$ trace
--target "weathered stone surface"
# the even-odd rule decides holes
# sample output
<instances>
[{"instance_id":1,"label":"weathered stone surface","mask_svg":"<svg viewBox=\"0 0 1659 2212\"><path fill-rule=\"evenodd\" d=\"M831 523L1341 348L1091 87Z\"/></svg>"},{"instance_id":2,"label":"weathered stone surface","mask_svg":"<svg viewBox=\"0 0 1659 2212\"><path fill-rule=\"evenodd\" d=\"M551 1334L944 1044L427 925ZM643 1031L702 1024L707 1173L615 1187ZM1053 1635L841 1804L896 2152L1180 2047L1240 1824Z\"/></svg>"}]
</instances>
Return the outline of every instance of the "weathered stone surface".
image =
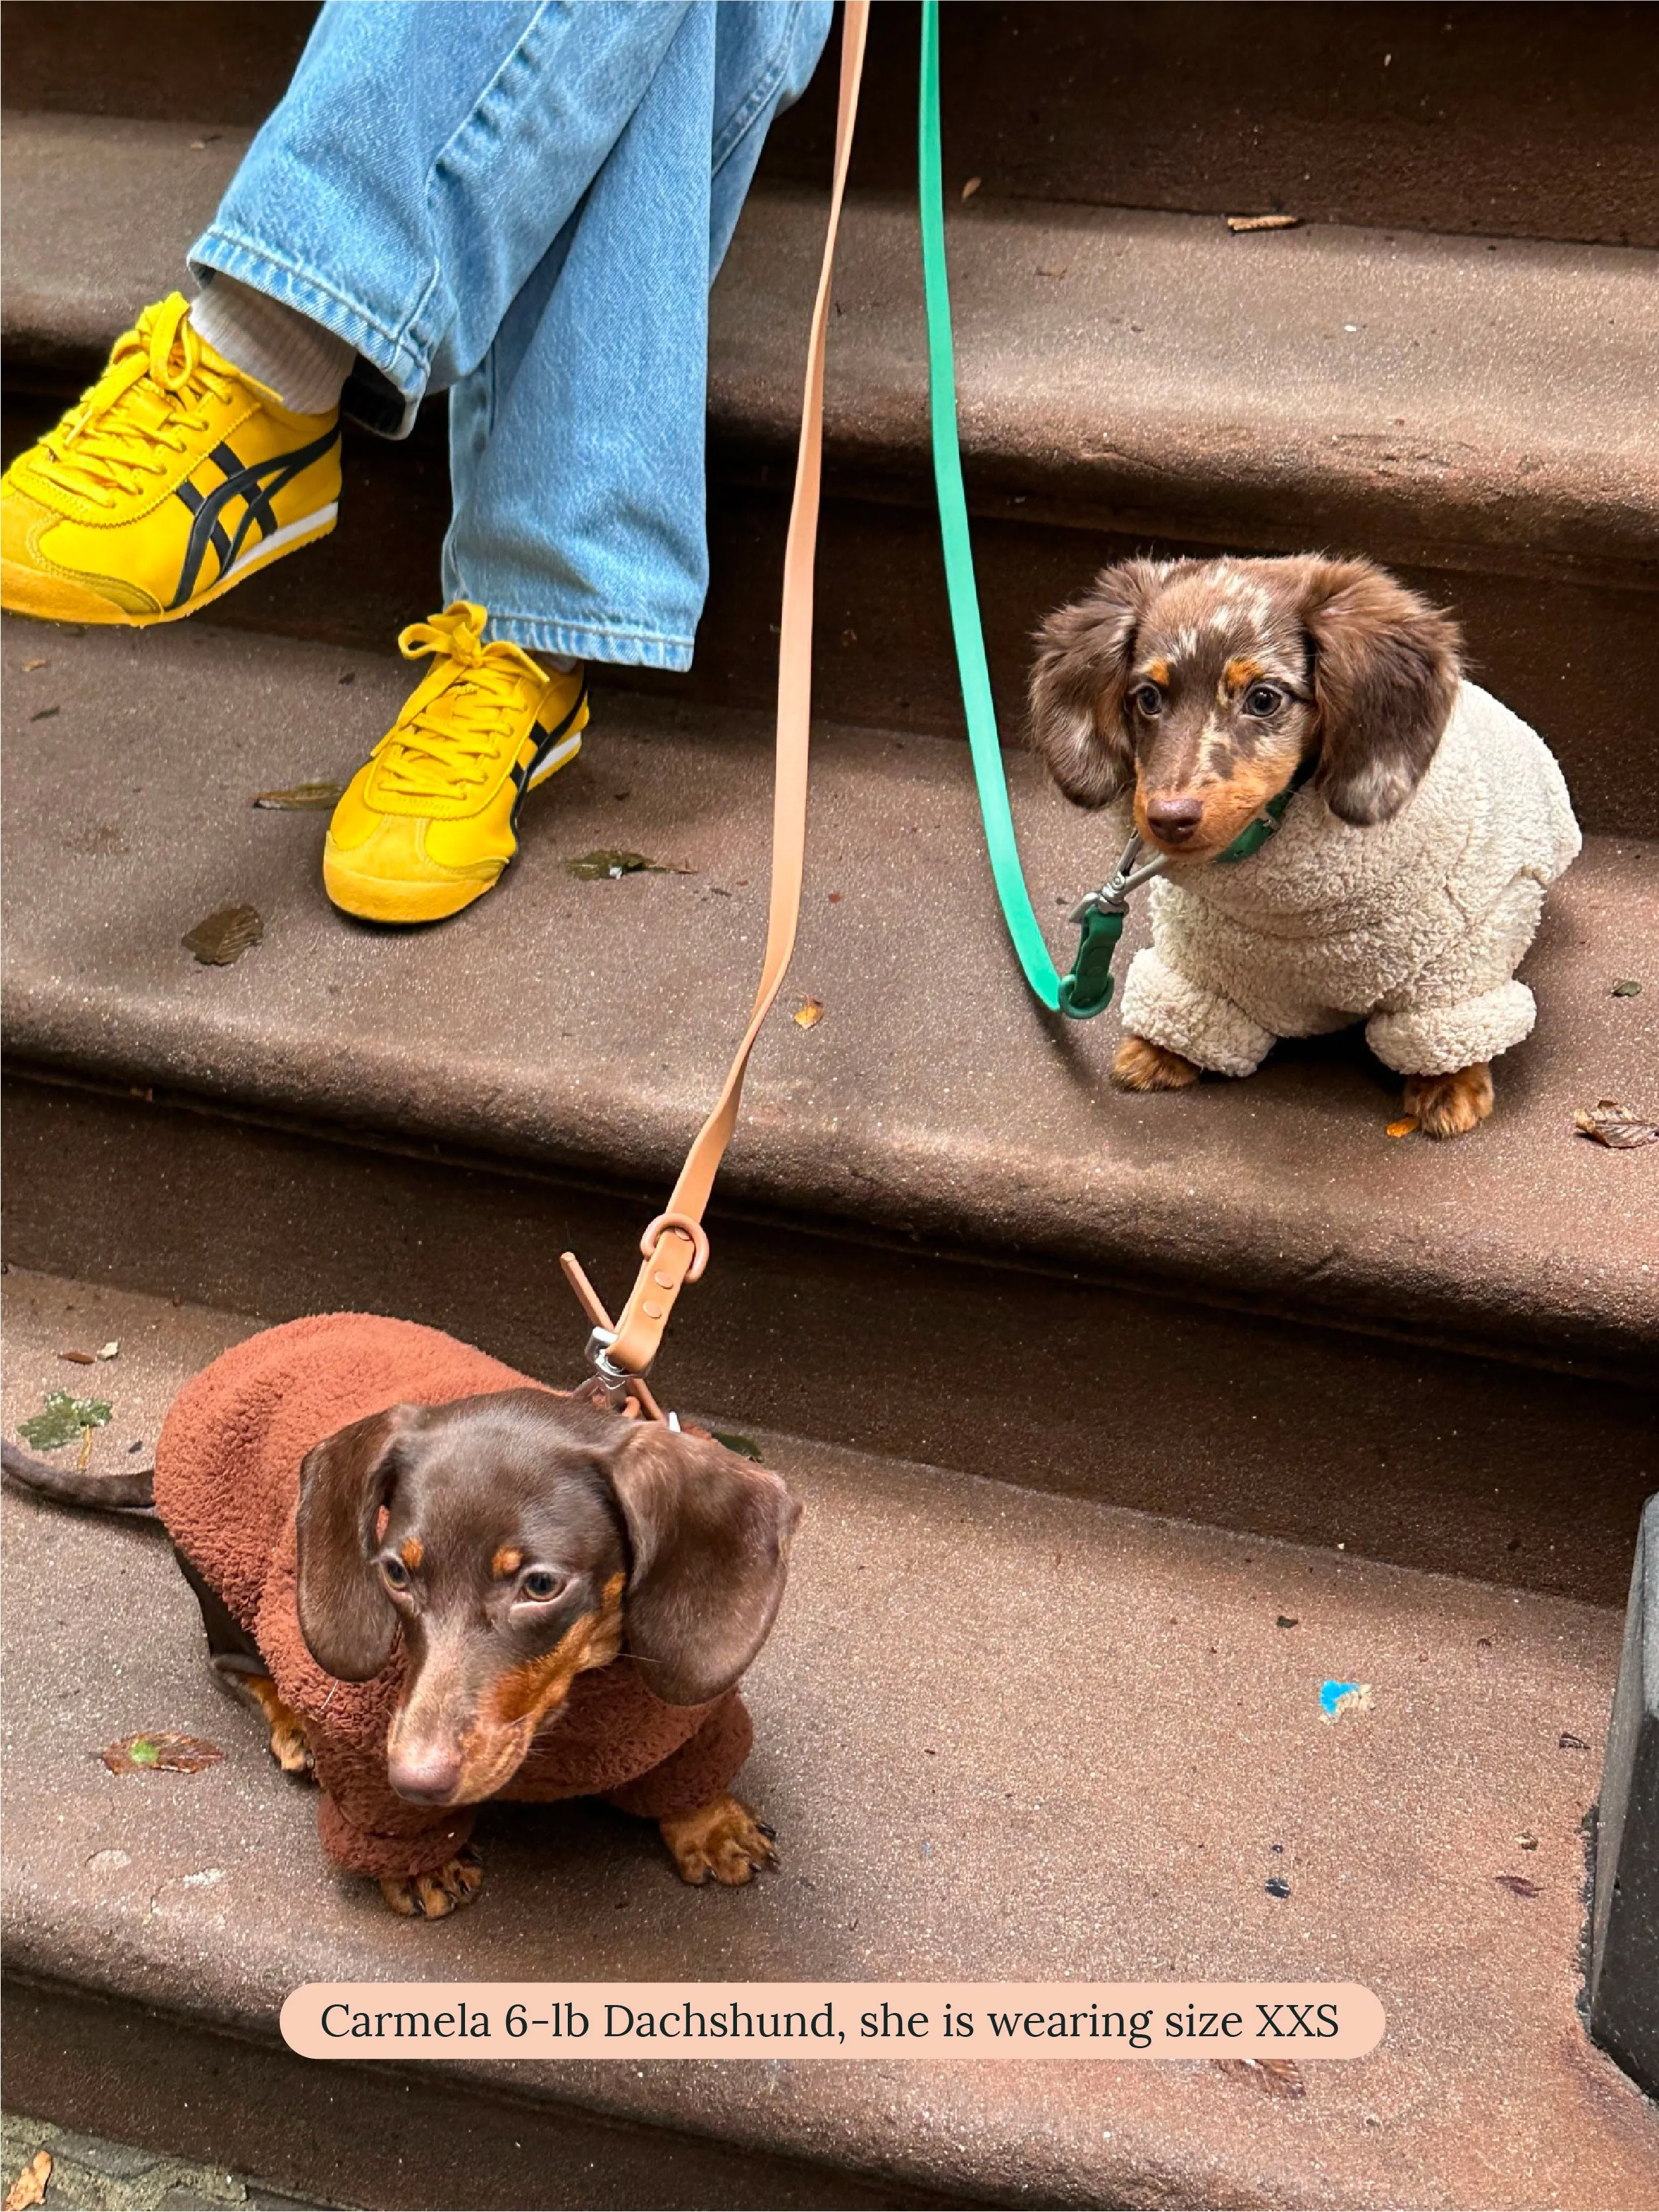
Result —
<instances>
[{"instance_id":1,"label":"weathered stone surface","mask_svg":"<svg viewBox=\"0 0 1659 2212\"><path fill-rule=\"evenodd\" d=\"M302 1979L1256 1976L1353 1978L1377 1989L1390 2017L1380 2051L1354 2066L1304 2064L1306 2096L1280 2102L1208 2065L809 2066L504 2067L471 2081L935 2191L957 2201L1188 2204L1647 2206L1659 2186L1659 2114L1585 2039L1576 2015L1583 1837L1620 1642L1617 1613L1170 1523L774 1437L764 1440L806 1507L781 1625L750 1679L758 1741L743 1784L780 1828L782 1870L748 1892L711 1895L678 1885L649 1829L597 1808L496 1808L485 1820L486 1890L471 1911L434 1926L400 1923L321 1859L308 1795L284 1781L203 1664L192 1602L155 1533L4 1498L11 1674L7 1710L9 1967L267 2040L282 1995ZM60 1346L84 1334L122 1343L94 1466L120 1463L190 1370L248 1327L234 1317L14 1273L8 1279L3 1382L12 1409L58 1382ZM117 1735L164 1724L210 1737L231 1756L198 1777L112 1778L88 1753ZM1326 1675L1370 1682L1370 1713L1326 1725L1316 1692Z\"/></svg>"},{"instance_id":2,"label":"weathered stone surface","mask_svg":"<svg viewBox=\"0 0 1659 2212\"><path fill-rule=\"evenodd\" d=\"M714 1093L750 1000L763 937L770 781L763 726L603 696L586 751L526 813L521 856L501 889L452 927L399 935L349 924L328 907L317 877L322 817L253 810L256 791L349 774L394 714L408 681L401 663L202 629L74 637L21 624L7 632L6 1048L36 1063L663 1188ZM1231 1303L1650 1380L1659 1304L1652 1152L1607 1152L1573 1134L1573 1109L1601 1097L1659 1097L1659 980L1632 998L1610 994L1659 938L1659 849L1601 839L1556 890L1527 969L1543 1010L1534 1038L1501 1061L1494 1120L1452 1146L1387 1138L1399 1090L1349 1039L1285 1049L1254 1079L1136 1099L1107 1087L1116 1021L1061 1024L1042 1015L1013 966L992 896L965 755L951 743L842 731L821 748L795 998L761 1041L724 1200L858 1235L868 1227L1141 1279ZM1034 763L1015 759L1012 777L1039 912L1053 917L1110 866L1097 825L1039 786ZM185 929L228 903L253 905L265 939L233 968L203 969L179 944ZM691 871L582 883L565 861L617 842ZM828 1009L811 1032L787 1018L808 994Z\"/></svg>"}]
</instances>

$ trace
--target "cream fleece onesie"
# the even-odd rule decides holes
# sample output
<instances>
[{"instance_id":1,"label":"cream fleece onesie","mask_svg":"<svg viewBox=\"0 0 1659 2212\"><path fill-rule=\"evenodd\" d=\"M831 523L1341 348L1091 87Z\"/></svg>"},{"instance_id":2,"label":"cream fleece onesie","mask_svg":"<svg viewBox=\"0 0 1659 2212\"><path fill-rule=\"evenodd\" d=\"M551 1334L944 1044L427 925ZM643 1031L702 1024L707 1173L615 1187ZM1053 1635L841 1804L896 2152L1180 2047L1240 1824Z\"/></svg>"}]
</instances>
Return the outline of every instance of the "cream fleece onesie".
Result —
<instances>
[{"instance_id":1,"label":"cream fleece onesie","mask_svg":"<svg viewBox=\"0 0 1659 2212\"><path fill-rule=\"evenodd\" d=\"M1383 1063L1401 1074L1447 1074L1492 1059L1527 1037L1536 1018L1536 1000L1514 973L1534 937L1546 890L1580 852L1582 840L1559 763L1536 733L1495 698L1464 680L1431 763L1412 797L1390 821L1355 828L1336 818L1310 785L1292 798L1278 833L1247 860L1180 867L1152 885L1152 945L1132 961L1121 999L1123 1030L1218 1073L1243 1077L1256 1068L1276 1038L1322 1034L1364 1019L1368 1044Z\"/></svg>"}]
</instances>

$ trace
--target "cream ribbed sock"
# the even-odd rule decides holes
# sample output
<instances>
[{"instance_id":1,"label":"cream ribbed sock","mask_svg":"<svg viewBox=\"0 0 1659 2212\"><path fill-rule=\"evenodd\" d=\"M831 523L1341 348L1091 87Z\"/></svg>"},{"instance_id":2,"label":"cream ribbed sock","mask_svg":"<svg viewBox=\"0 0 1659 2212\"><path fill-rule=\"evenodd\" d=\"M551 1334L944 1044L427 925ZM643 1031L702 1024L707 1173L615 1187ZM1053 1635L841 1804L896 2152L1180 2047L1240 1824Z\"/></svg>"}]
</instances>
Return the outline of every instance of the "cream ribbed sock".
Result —
<instances>
[{"instance_id":1,"label":"cream ribbed sock","mask_svg":"<svg viewBox=\"0 0 1659 2212\"><path fill-rule=\"evenodd\" d=\"M285 408L300 414L321 414L335 409L356 356L354 347L300 312L228 276L217 274L191 306L190 319L198 334L233 365L276 393Z\"/></svg>"}]
</instances>

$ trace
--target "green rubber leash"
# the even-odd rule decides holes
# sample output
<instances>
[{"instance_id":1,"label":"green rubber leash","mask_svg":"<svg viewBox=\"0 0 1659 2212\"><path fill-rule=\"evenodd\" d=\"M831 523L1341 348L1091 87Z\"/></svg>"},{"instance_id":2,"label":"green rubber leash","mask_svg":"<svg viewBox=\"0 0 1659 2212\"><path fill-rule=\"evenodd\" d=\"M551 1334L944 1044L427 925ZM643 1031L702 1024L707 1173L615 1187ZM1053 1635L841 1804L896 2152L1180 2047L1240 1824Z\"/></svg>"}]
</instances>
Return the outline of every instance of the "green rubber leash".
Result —
<instances>
[{"instance_id":1,"label":"green rubber leash","mask_svg":"<svg viewBox=\"0 0 1659 2212\"><path fill-rule=\"evenodd\" d=\"M1143 841L1134 836L1107 883L1079 902L1069 917L1082 931L1072 969L1061 976L1048 952L1026 886L1012 813L981 623L959 445L953 341L944 227L939 62L939 0L922 0L919 137L919 196L927 323L933 453L949 604L970 750L991 867L1006 927L1028 984L1045 1007L1081 1020L1104 1012L1113 995L1112 963L1127 910L1127 893L1168 866L1163 856L1136 866ZM1217 865L1246 860L1273 835L1306 769L1217 858Z\"/></svg>"}]
</instances>

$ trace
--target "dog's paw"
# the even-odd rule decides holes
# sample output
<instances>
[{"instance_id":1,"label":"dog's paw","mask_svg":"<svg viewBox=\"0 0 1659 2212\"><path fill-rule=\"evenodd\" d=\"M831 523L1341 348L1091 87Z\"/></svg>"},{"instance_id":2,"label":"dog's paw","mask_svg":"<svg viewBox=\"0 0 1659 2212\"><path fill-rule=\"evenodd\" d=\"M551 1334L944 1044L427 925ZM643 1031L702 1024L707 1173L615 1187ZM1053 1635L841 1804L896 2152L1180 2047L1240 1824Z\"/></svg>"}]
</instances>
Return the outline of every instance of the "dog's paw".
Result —
<instances>
[{"instance_id":1,"label":"dog's paw","mask_svg":"<svg viewBox=\"0 0 1659 2212\"><path fill-rule=\"evenodd\" d=\"M1201 1071L1183 1056L1127 1033L1121 1042L1110 1073L1111 1084L1121 1090L1139 1092L1179 1090L1197 1083Z\"/></svg>"},{"instance_id":2,"label":"dog's paw","mask_svg":"<svg viewBox=\"0 0 1659 2212\"><path fill-rule=\"evenodd\" d=\"M432 1873L405 1878L381 1878L379 1887L389 1909L401 1916L434 1919L443 1917L471 1901L483 1885L483 1864L476 1851L468 1847Z\"/></svg>"},{"instance_id":3,"label":"dog's paw","mask_svg":"<svg viewBox=\"0 0 1659 2212\"><path fill-rule=\"evenodd\" d=\"M271 1724L269 1742L270 1753L284 1773L302 1779L314 1779L314 1761L301 1724L296 1717L289 1716Z\"/></svg>"},{"instance_id":4,"label":"dog's paw","mask_svg":"<svg viewBox=\"0 0 1659 2212\"><path fill-rule=\"evenodd\" d=\"M773 1832L736 1799L723 1796L687 1816L659 1821L660 1832L683 1881L698 1886L711 1879L725 1886L748 1884L755 1871L777 1863Z\"/></svg>"},{"instance_id":5,"label":"dog's paw","mask_svg":"<svg viewBox=\"0 0 1659 2212\"><path fill-rule=\"evenodd\" d=\"M1492 1113L1494 1093L1489 1063L1478 1063L1451 1074L1407 1078L1404 1091L1404 1113L1416 1118L1420 1132L1434 1139L1449 1139L1468 1133Z\"/></svg>"}]
</instances>

